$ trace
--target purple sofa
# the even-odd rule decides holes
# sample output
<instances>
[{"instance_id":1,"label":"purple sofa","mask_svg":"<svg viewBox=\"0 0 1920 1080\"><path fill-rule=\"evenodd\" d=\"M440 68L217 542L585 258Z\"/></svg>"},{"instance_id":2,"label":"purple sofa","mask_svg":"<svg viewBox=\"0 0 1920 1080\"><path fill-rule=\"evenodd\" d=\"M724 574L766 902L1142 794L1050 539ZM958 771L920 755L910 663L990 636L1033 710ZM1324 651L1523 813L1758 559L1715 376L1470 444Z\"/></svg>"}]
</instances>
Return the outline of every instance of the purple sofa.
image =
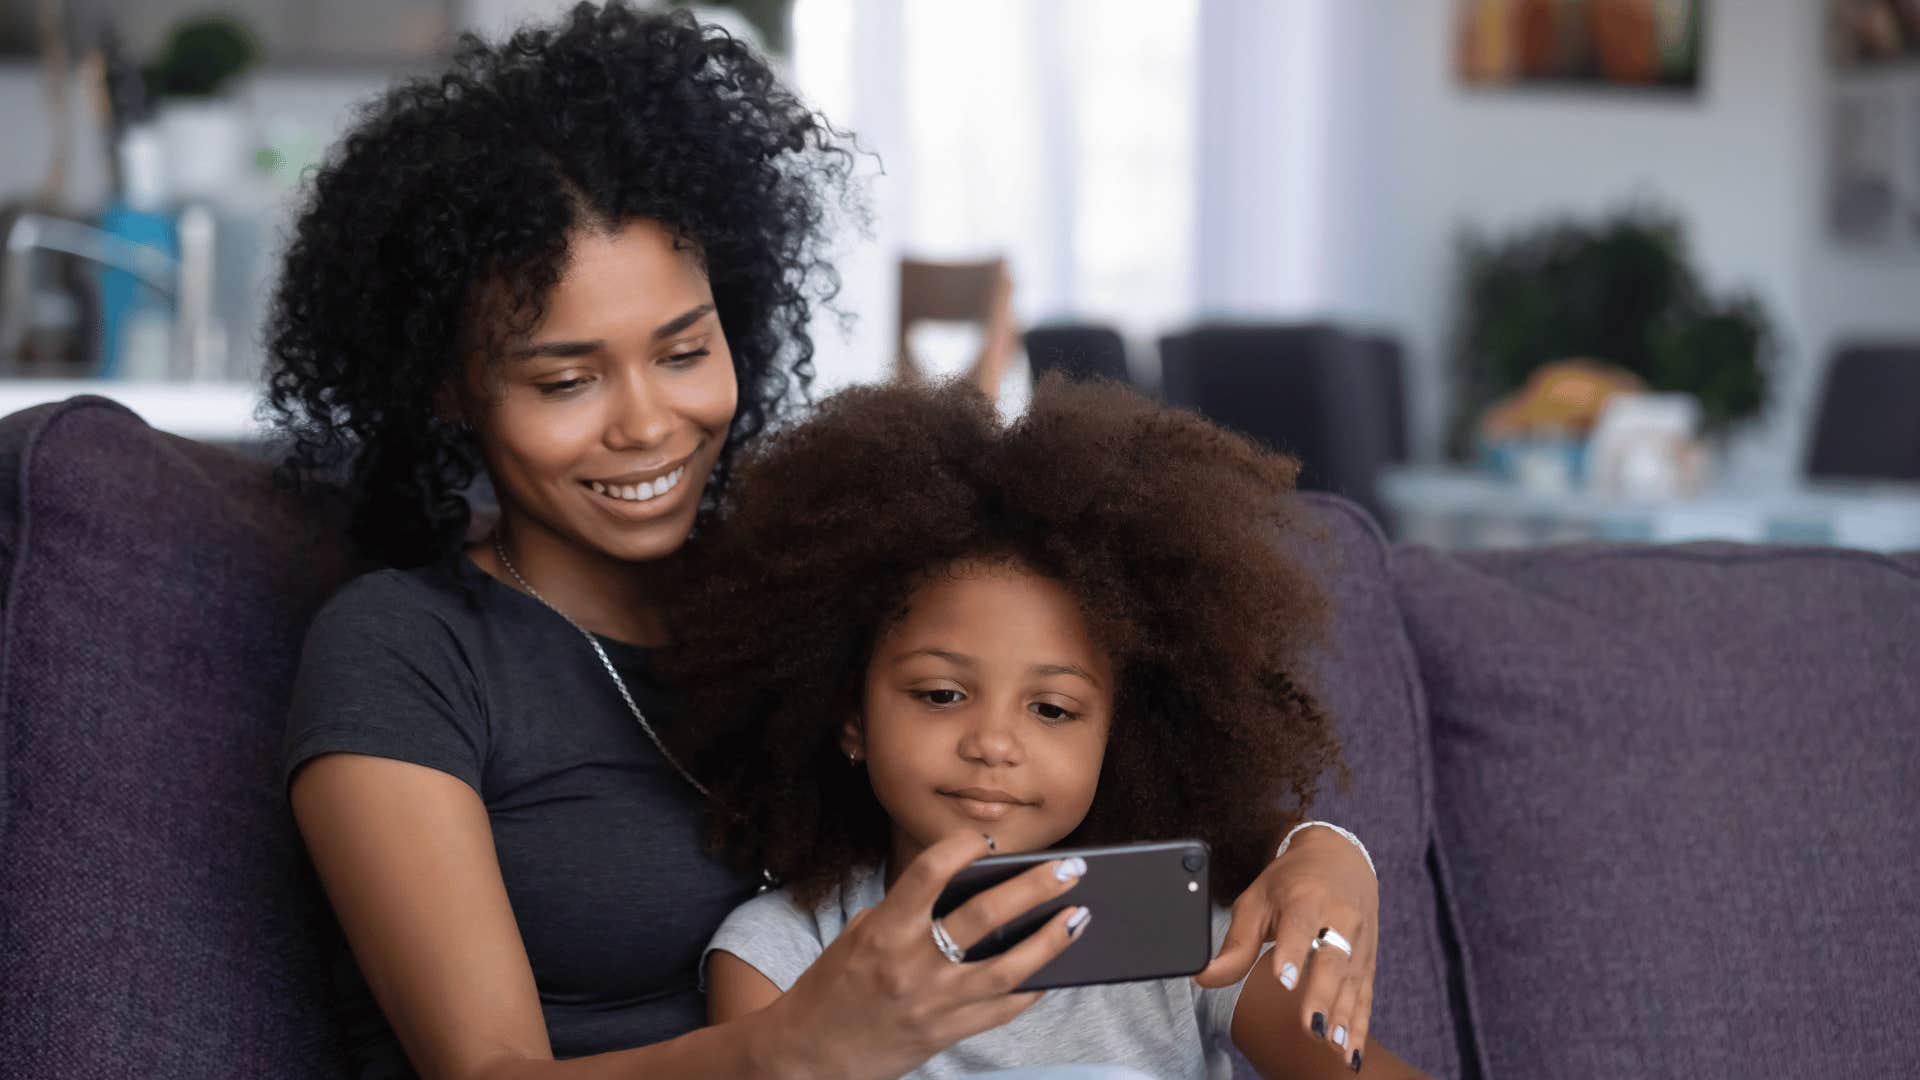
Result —
<instances>
[{"instance_id":1,"label":"purple sofa","mask_svg":"<svg viewBox=\"0 0 1920 1080\"><path fill-rule=\"evenodd\" d=\"M1404 1056L1442 1077L1917 1075L1920 1065L1920 557L1742 546L1579 547L1465 556L1389 546L1362 513L1332 497L1308 496L1321 529L1303 545L1332 588L1337 616L1317 680L1341 727L1356 781L1323 806L1370 842L1384 882L1375 1032ZM156 433L118 405L85 397L0 420L0 1075L11 1076L342 1076L325 959L335 931L291 828L274 769L285 697L306 618L346 574L337 509L275 491L261 462Z\"/></svg>"}]
</instances>

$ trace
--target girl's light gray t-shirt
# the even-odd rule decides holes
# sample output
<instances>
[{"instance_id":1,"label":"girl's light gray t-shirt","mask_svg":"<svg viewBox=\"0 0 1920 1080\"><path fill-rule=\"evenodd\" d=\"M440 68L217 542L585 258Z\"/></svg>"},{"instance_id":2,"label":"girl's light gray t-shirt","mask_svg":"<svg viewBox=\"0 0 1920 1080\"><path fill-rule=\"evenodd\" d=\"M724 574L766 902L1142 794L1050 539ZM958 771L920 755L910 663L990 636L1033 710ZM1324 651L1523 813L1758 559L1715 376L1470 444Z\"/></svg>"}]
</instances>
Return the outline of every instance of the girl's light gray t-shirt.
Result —
<instances>
[{"instance_id":1,"label":"girl's light gray t-shirt","mask_svg":"<svg viewBox=\"0 0 1920 1080\"><path fill-rule=\"evenodd\" d=\"M996 1069L1057 1064L1092 1063L1125 1065L1166 1080L1224 1080L1233 1074L1227 1051L1232 1017L1244 982L1220 989L1202 989L1186 977L1164 980L1052 990L1010 1023L961 1041L908 1075L909 1080L945 1080ZM857 913L878 903L885 892L881 874L859 872L814 912L800 910L785 889L767 892L736 908L723 923L701 956L703 977L707 955L722 949L747 962L785 993ZM1227 910L1217 907L1213 911L1213 947L1217 953L1229 922Z\"/></svg>"}]
</instances>

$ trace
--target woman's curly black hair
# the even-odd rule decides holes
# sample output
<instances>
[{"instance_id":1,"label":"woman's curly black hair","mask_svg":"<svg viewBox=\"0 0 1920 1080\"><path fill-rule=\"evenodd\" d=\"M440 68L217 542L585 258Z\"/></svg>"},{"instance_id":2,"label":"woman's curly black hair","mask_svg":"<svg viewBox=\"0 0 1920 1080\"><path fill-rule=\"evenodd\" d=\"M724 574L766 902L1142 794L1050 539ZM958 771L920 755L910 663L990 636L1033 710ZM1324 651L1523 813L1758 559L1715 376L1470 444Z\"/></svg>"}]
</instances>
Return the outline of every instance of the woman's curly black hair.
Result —
<instances>
[{"instance_id":1,"label":"woman's curly black hair","mask_svg":"<svg viewBox=\"0 0 1920 1080\"><path fill-rule=\"evenodd\" d=\"M1308 571L1285 553L1297 464L1187 412L1165 409L1114 383L1074 384L1052 377L1038 385L1027 415L1005 428L985 398L966 386L857 388L828 398L810 420L771 435L744 455L721 511L689 552L690 585L671 614L676 639L661 666L682 690L688 723L674 738L711 781L716 800L714 840L748 870L768 869L808 904L819 900L854 867L876 865L887 854L887 820L863 773L846 767L837 742L845 719L858 711L869 653L920 582L963 559L1009 560L1066 586L1119 673L1114 716L1098 792L1074 844L1199 836L1212 844L1216 895L1237 895L1264 868L1281 827L1307 809L1325 772L1342 768L1331 724L1302 676L1303 655L1322 635L1326 602Z\"/></svg>"},{"instance_id":2,"label":"woman's curly black hair","mask_svg":"<svg viewBox=\"0 0 1920 1080\"><path fill-rule=\"evenodd\" d=\"M788 394L811 379L810 311L839 288L824 247L834 210L850 207L853 160L838 133L788 91L749 46L683 12L644 12L613 0L602 6L580 3L556 26L524 29L498 45L463 36L447 71L399 84L369 106L318 172L290 245L268 325L270 409L293 443L281 477L293 483L343 483L354 508L353 534L364 553L396 566L423 563L457 546L469 520L463 491L482 467L473 439L444 411L445 395L474 349L489 355L505 335L530 330L565 266L569 233L648 218L672 229L702 254L738 377L740 403L710 493L722 489L733 452L777 415Z\"/></svg>"}]
</instances>

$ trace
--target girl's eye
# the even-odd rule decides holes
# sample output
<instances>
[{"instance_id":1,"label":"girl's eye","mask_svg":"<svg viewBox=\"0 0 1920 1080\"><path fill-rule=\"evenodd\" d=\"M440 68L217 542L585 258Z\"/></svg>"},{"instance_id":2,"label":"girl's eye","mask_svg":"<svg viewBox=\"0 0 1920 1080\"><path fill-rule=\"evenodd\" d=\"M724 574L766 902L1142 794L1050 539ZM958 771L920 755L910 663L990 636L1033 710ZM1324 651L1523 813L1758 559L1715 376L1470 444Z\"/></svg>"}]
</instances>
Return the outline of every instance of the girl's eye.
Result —
<instances>
[{"instance_id":1,"label":"girl's eye","mask_svg":"<svg viewBox=\"0 0 1920 1080\"><path fill-rule=\"evenodd\" d=\"M915 691L911 692L914 698L936 707L946 707L956 704L963 699L964 695L959 691L951 689L933 689L935 690Z\"/></svg>"},{"instance_id":2,"label":"girl's eye","mask_svg":"<svg viewBox=\"0 0 1920 1080\"><path fill-rule=\"evenodd\" d=\"M1068 710L1058 705L1046 702L1037 702L1030 706L1042 721L1050 725L1066 722L1077 718L1078 714Z\"/></svg>"},{"instance_id":3,"label":"girl's eye","mask_svg":"<svg viewBox=\"0 0 1920 1080\"><path fill-rule=\"evenodd\" d=\"M670 354L665 358L668 364L676 366L690 366L699 360L709 355L710 350L703 348Z\"/></svg>"},{"instance_id":4,"label":"girl's eye","mask_svg":"<svg viewBox=\"0 0 1920 1080\"><path fill-rule=\"evenodd\" d=\"M575 378L559 381L535 384L536 389L544 397L548 397L562 394L575 389L583 385L588 381L584 378Z\"/></svg>"}]
</instances>

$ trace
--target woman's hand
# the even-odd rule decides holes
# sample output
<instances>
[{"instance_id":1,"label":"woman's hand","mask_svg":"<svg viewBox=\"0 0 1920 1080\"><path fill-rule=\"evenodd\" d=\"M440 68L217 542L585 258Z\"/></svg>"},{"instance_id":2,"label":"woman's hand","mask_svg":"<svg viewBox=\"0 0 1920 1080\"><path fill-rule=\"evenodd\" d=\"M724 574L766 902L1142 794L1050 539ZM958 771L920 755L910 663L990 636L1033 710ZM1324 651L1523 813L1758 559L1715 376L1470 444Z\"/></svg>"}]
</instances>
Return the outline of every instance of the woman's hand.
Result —
<instances>
[{"instance_id":1,"label":"woman's hand","mask_svg":"<svg viewBox=\"0 0 1920 1080\"><path fill-rule=\"evenodd\" d=\"M1067 948L1078 935L1066 926L1076 908L1069 907L1009 951L988 960L957 964L947 960L932 939L932 906L952 875L992 850L985 835L952 836L928 848L904 870L881 903L856 917L788 991L762 1013L770 1069L803 1077L894 1077L911 1070L957 1041L1008 1022L1039 998L1039 992L1013 993L1013 989ZM1057 861L1043 863L973 898L941 920L956 945L964 951L1010 919L1072 888L1078 879L1056 876Z\"/></svg>"},{"instance_id":2,"label":"woman's hand","mask_svg":"<svg viewBox=\"0 0 1920 1080\"><path fill-rule=\"evenodd\" d=\"M1289 991L1298 990L1296 1004L1299 1023L1345 1063L1364 1050L1370 1018L1378 943L1378 883L1368 862L1350 842L1330 829L1315 827L1298 832L1282 857L1272 862L1232 906L1231 923L1217 957L1194 980L1203 987L1228 987L1247 975L1265 942L1276 943L1267 963L1272 975ZM1310 948L1321 928L1337 930L1354 948L1350 958L1334 947Z\"/></svg>"}]
</instances>

